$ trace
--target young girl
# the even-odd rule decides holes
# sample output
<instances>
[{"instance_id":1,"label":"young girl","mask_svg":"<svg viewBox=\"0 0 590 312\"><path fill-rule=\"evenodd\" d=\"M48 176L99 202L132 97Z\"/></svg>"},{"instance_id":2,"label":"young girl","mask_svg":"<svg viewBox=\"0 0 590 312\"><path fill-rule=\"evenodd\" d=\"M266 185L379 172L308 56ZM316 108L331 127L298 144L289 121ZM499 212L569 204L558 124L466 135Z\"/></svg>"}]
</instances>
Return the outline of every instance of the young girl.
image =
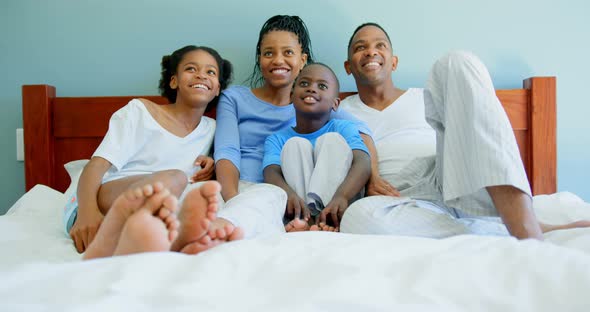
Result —
<instances>
[{"instance_id":1,"label":"young girl","mask_svg":"<svg viewBox=\"0 0 590 312\"><path fill-rule=\"evenodd\" d=\"M290 99L290 94L293 83L304 65L313 60L309 33L303 21L297 16L276 15L267 20L260 31L257 45L254 71L250 80L251 88L243 86L235 86L223 92L220 98L217 114L217 128L215 138L215 145L216 176L222 187L221 193L226 202L225 209L220 212L216 223L227 222L244 229L247 238L264 232L284 231L282 224L286 202L286 194L278 187L260 187L253 189L252 185L263 181L262 164L265 138L275 132L295 125L295 112ZM270 208L255 204L251 211L243 208L245 200L236 200L246 192L250 193L256 190L261 193L254 198L269 198L273 196L279 198L282 202L269 203ZM339 113L332 114L332 118L353 119L352 115ZM362 123L359 127L361 132L369 133L368 127ZM289 218L300 218L292 211L287 211Z\"/></svg>"},{"instance_id":2,"label":"young girl","mask_svg":"<svg viewBox=\"0 0 590 312\"><path fill-rule=\"evenodd\" d=\"M77 216L72 228L68 229L78 252L83 252L92 241L105 215L115 200L127 189L135 189L158 182L174 196L180 196L189 182L189 176L193 182L209 179L212 175L213 160L207 156L212 142L215 129L215 120L202 116L208 106L216 106L220 91L227 87L231 79L232 69L231 63L223 58L214 50L208 47L186 46L163 58L161 78L159 85L160 92L173 104L159 105L144 99L134 99L111 116L107 134L80 176L77 194Z\"/></svg>"}]
</instances>

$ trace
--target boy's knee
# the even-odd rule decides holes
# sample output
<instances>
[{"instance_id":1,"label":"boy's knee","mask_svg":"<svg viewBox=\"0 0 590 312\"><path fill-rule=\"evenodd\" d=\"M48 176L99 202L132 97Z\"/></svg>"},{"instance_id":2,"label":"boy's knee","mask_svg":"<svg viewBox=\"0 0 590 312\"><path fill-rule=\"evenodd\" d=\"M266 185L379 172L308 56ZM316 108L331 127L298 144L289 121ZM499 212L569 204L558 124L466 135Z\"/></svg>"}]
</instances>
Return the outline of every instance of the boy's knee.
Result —
<instances>
[{"instance_id":1,"label":"boy's knee","mask_svg":"<svg viewBox=\"0 0 590 312\"><path fill-rule=\"evenodd\" d=\"M346 143L346 141L342 135L340 133L336 132L330 132L326 133L321 136L318 139L328 140L333 141L333 140Z\"/></svg>"},{"instance_id":2,"label":"boy's knee","mask_svg":"<svg viewBox=\"0 0 590 312\"><path fill-rule=\"evenodd\" d=\"M281 160L288 155L294 154L307 153L311 155L313 151L313 147L310 141L306 139L299 137L292 137L285 143L282 149L281 154Z\"/></svg>"},{"instance_id":3,"label":"boy's knee","mask_svg":"<svg viewBox=\"0 0 590 312\"><path fill-rule=\"evenodd\" d=\"M304 138L300 137L293 137L289 139L288 139L285 144L284 147L304 147L302 148L312 147L311 142L308 140Z\"/></svg>"},{"instance_id":4,"label":"boy's knee","mask_svg":"<svg viewBox=\"0 0 590 312\"><path fill-rule=\"evenodd\" d=\"M316 142L316 148L319 146L325 146L323 145L334 146L349 147L349 146L346 140L340 133L334 132L328 132L319 137Z\"/></svg>"}]
</instances>

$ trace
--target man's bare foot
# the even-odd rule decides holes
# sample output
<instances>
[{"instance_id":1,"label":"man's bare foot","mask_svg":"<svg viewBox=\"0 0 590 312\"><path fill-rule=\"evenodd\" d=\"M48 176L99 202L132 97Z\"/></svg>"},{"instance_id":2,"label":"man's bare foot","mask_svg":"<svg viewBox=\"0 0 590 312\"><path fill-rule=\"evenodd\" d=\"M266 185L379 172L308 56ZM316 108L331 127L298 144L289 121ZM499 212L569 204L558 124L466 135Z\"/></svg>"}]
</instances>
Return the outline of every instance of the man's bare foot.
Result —
<instances>
[{"instance_id":1,"label":"man's bare foot","mask_svg":"<svg viewBox=\"0 0 590 312\"><path fill-rule=\"evenodd\" d=\"M285 226L286 233L287 232L293 232L308 231L310 230L310 226L308 222L303 219L296 218L292 220Z\"/></svg>"},{"instance_id":2,"label":"man's bare foot","mask_svg":"<svg viewBox=\"0 0 590 312\"><path fill-rule=\"evenodd\" d=\"M310 228L310 231L320 231L335 232L339 232L339 228L328 225L322 222L316 225L312 225Z\"/></svg>"},{"instance_id":3,"label":"man's bare foot","mask_svg":"<svg viewBox=\"0 0 590 312\"><path fill-rule=\"evenodd\" d=\"M222 188L217 181L206 181L200 188L192 190L187 194L179 214L180 228L178 237L172 244L171 250L191 254L195 254L206 250L216 246L224 242L243 238L243 232L240 228L236 228L228 221L216 218L219 203L217 196Z\"/></svg>"},{"instance_id":4,"label":"man's bare foot","mask_svg":"<svg viewBox=\"0 0 590 312\"><path fill-rule=\"evenodd\" d=\"M177 224L175 225L175 218L169 216L176 210L176 198L170 194L168 190L163 187L162 183L156 182L156 183L130 189L126 191L117 198L109 210L98 231L96 236L84 254L84 259L89 259L112 256L114 254L120 239L123 229L129 218L139 210L145 210L146 214L152 217L156 214L161 214L165 216L161 219L158 219L161 224L164 220L164 227L171 230L165 237L175 236ZM164 206L169 213L158 211Z\"/></svg>"},{"instance_id":5,"label":"man's bare foot","mask_svg":"<svg viewBox=\"0 0 590 312\"><path fill-rule=\"evenodd\" d=\"M542 232L545 233L552 231L559 230L569 229L590 227L590 220L582 220L574 222L565 224L557 225L547 224L539 222Z\"/></svg>"}]
</instances>

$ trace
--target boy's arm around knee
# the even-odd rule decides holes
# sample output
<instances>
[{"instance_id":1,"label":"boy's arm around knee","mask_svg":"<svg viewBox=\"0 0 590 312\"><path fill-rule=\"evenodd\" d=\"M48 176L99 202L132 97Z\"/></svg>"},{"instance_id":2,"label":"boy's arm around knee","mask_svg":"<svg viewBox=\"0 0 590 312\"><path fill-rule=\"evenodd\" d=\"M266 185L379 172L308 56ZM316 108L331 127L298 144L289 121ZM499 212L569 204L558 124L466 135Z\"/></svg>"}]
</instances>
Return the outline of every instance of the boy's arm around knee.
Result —
<instances>
[{"instance_id":1,"label":"boy's arm around knee","mask_svg":"<svg viewBox=\"0 0 590 312\"><path fill-rule=\"evenodd\" d=\"M332 218L336 226L339 226L339 221L342 217L350 202L364 187L368 180L371 174L371 167L370 156L364 151L356 149L352 151L353 155L352 163L347 175L336 191L333 198L320 215L320 222L325 221L328 213L332 215Z\"/></svg>"},{"instance_id":2,"label":"boy's arm around knee","mask_svg":"<svg viewBox=\"0 0 590 312\"><path fill-rule=\"evenodd\" d=\"M294 218L301 218L309 221L310 216L310 212L304 200L300 197L297 194L288 184L285 180L282 171L281 166L274 164L265 167L263 171L264 181L282 188L286 192L288 197L286 211L286 215L291 216Z\"/></svg>"}]
</instances>

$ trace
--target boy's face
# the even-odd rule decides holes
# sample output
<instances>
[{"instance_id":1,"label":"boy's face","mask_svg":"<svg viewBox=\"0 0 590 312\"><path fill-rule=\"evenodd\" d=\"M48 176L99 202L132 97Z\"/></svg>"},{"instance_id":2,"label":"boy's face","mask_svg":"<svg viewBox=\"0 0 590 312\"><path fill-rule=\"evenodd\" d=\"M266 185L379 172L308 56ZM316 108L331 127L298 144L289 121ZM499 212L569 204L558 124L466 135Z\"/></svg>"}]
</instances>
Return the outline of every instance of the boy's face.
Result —
<instances>
[{"instance_id":1,"label":"boy's face","mask_svg":"<svg viewBox=\"0 0 590 312\"><path fill-rule=\"evenodd\" d=\"M336 110L340 102L338 95L339 88L335 77L330 70L320 65L309 65L302 70L296 80L294 85L291 99L294 105L295 110L299 112L319 114L329 114L331 110Z\"/></svg>"}]
</instances>

